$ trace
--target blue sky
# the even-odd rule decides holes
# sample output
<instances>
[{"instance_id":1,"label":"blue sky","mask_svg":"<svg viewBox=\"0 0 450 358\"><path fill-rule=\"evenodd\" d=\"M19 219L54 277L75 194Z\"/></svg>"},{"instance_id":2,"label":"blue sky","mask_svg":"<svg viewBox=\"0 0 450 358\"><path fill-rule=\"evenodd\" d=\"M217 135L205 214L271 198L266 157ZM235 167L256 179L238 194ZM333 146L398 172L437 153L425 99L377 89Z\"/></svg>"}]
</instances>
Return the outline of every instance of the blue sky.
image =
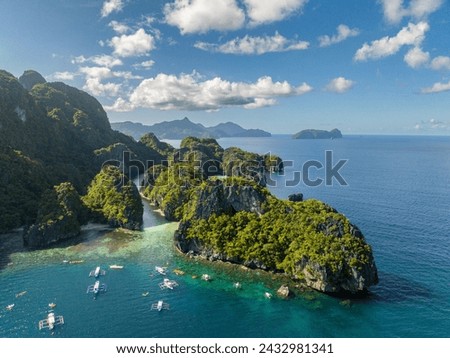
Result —
<instances>
[{"instance_id":1,"label":"blue sky","mask_svg":"<svg viewBox=\"0 0 450 358\"><path fill-rule=\"evenodd\" d=\"M195 122L211 125L232 120L248 128L260 128L276 133L292 133L307 128L331 129L337 126L345 133L426 134L450 135L450 8L447 0L351 0L345 1L295 0L46 0L0 0L0 67L19 77L25 69L35 69L51 81L61 81L92 93L103 104L111 121L131 120L149 124L186 116Z\"/></svg>"}]
</instances>

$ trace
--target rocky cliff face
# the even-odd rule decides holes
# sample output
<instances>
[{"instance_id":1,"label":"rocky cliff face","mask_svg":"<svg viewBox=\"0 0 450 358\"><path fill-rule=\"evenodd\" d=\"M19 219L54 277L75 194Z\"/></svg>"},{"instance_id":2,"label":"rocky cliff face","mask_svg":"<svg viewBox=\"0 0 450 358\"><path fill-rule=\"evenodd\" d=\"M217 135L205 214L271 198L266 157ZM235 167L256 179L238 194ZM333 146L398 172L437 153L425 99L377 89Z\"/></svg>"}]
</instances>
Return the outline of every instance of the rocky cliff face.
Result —
<instances>
[{"instance_id":1,"label":"rocky cliff face","mask_svg":"<svg viewBox=\"0 0 450 358\"><path fill-rule=\"evenodd\" d=\"M63 183L46 192L41 199L40 206L36 223L24 231L24 244L31 248L42 248L54 243L77 236L80 232L80 226L85 218L84 210L79 196L72 184L68 183Z\"/></svg>"}]
</instances>

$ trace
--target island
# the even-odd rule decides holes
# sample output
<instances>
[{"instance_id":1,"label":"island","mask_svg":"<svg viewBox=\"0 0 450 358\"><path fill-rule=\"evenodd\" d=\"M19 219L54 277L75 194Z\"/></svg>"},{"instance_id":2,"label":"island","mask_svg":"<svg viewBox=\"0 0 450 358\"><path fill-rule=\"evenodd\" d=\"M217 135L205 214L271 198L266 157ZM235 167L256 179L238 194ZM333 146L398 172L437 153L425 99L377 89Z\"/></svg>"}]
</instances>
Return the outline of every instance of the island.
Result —
<instances>
[{"instance_id":1,"label":"island","mask_svg":"<svg viewBox=\"0 0 450 358\"><path fill-rule=\"evenodd\" d=\"M314 199L306 199L299 193L290 196L289 200L277 199L266 187L268 176L284 172L283 159L275 155L252 153L237 147L222 148L214 138L184 137L178 149L160 141L154 133L147 133L138 141L111 128L106 113L96 99L84 92L60 82L49 83L35 71L28 70L18 79L6 71L0 71L0 215L0 233L22 228L24 243L31 249L41 249L79 235L82 224L91 222L108 224L112 228L142 230L143 205L141 196L145 197L163 213L167 220L179 222L173 244L185 257L200 257L212 261L219 260L291 277L300 285L331 294L360 294L379 281L371 246L366 241L360 229L329 205ZM132 180L138 175L143 175L143 191L139 192ZM151 163L145 167L138 163Z\"/></svg>"},{"instance_id":2,"label":"island","mask_svg":"<svg viewBox=\"0 0 450 358\"><path fill-rule=\"evenodd\" d=\"M182 139L189 136L204 138L214 138L245 137L271 137L271 133L258 129L245 129L235 123L231 122L221 123L215 126L210 127L206 127L198 123L194 123L186 117L180 120L167 121L150 125L143 125L145 124L130 121L111 123L112 128L125 134L129 135L138 140L144 135L148 133L153 133L160 139Z\"/></svg>"},{"instance_id":3,"label":"island","mask_svg":"<svg viewBox=\"0 0 450 358\"><path fill-rule=\"evenodd\" d=\"M340 130L335 128L336 129L334 129L330 131L323 130L309 129L303 130L293 135L293 139L338 139L342 138L342 134Z\"/></svg>"},{"instance_id":4,"label":"island","mask_svg":"<svg viewBox=\"0 0 450 358\"><path fill-rule=\"evenodd\" d=\"M156 166L149 168L146 174L144 195L163 212L167 219L180 222L175 238L175 244L178 250L189 257L198 256L211 261L219 260L287 275L301 283L322 292L333 294L358 294L366 292L368 288L378 282L377 270L370 245L367 244L361 231L344 216L331 207L317 200L304 200L301 194L292 195L289 200L282 200L273 196L266 187L266 176L272 166L281 170L279 157L266 158L237 148L224 149L213 139L186 138L172 155L180 160L172 160L169 166ZM205 163L216 163L214 173Z\"/></svg>"}]
</instances>

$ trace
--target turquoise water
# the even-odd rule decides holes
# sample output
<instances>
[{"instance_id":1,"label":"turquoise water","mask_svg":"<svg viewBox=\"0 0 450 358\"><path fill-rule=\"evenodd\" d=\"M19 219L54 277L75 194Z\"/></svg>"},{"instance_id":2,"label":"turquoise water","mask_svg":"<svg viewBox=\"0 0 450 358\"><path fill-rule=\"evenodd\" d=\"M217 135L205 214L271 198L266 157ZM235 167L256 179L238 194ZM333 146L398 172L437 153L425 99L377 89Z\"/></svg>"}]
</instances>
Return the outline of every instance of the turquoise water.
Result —
<instances>
[{"instance_id":1,"label":"turquoise water","mask_svg":"<svg viewBox=\"0 0 450 358\"><path fill-rule=\"evenodd\" d=\"M366 299L345 301L313 292L304 293L289 301L273 298L269 300L264 297L265 291L274 293L283 281L262 272L246 270L227 264L212 264L185 258L174 250L171 243L176 224L168 223L146 206L145 231L141 233L112 232L98 226L85 231L80 239L57 248L23 253L10 237L3 237L0 246L0 337L48 337L49 331L38 331L38 321L46 316L49 302L56 303L55 313L64 315L66 324L55 330L55 337L450 337L450 251L450 139L443 137L350 137L333 141L296 141L280 136L271 138L224 139L219 142L225 147L233 145L261 153L271 151L294 162L294 168L288 168L283 176L273 176L278 185L270 190L280 198L299 191L327 202L345 214L360 227L373 248L381 280ZM292 170L298 170L304 161L312 159L323 160L325 150L333 150L335 159L349 159L341 173L349 185L311 188L300 185L294 188L283 185L285 178L292 178ZM100 280L108 285L108 291L94 300L92 294L86 294L86 287L95 281L87 276L98 264L107 269L107 274ZM163 278L154 272L154 265L168 266L169 275L180 284L174 291L161 291L157 285ZM160 299L170 304L170 311L152 312L149 306ZM207 282L193 277L208 273L214 280ZM123 270L109 270L111 264L124 265ZM177 268L186 272L185 276L176 276L172 271ZM84 260L79 264L64 264L63 260ZM237 290L232 286L235 281L241 282L243 289ZM13 302L16 306L10 312L4 308ZM23 291L28 293L16 298L16 294Z\"/></svg>"}]
</instances>

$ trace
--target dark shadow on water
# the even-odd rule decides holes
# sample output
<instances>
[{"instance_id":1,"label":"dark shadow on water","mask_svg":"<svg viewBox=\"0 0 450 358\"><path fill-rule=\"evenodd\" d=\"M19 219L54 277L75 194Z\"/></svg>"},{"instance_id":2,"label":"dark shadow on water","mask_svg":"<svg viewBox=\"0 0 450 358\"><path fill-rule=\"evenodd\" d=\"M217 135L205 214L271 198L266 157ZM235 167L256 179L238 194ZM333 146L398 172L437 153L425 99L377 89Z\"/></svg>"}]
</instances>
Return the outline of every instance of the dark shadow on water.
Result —
<instances>
[{"instance_id":1,"label":"dark shadow on water","mask_svg":"<svg viewBox=\"0 0 450 358\"><path fill-rule=\"evenodd\" d=\"M23 231L22 229L6 234L0 235L0 270L5 269L7 266L15 264L11 260L11 255L16 253L37 251L58 248L66 248L77 245L81 243L88 242L96 238L100 235L113 231L114 229L105 226L101 228L83 230L78 236L55 243L43 248L29 248L23 245Z\"/></svg>"},{"instance_id":2,"label":"dark shadow on water","mask_svg":"<svg viewBox=\"0 0 450 358\"><path fill-rule=\"evenodd\" d=\"M433 297L431 289L418 282L410 280L404 277L395 274L384 272L379 272L380 283L372 288L371 289L368 295L365 299L369 299L378 302L401 303L417 299L428 300Z\"/></svg>"},{"instance_id":3,"label":"dark shadow on water","mask_svg":"<svg viewBox=\"0 0 450 358\"><path fill-rule=\"evenodd\" d=\"M23 237L23 230L21 229L9 233L0 235L0 270L5 269L8 265L13 264L10 260L10 255L20 252L26 251L26 247L24 249L22 235Z\"/></svg>"}]
</instances>

